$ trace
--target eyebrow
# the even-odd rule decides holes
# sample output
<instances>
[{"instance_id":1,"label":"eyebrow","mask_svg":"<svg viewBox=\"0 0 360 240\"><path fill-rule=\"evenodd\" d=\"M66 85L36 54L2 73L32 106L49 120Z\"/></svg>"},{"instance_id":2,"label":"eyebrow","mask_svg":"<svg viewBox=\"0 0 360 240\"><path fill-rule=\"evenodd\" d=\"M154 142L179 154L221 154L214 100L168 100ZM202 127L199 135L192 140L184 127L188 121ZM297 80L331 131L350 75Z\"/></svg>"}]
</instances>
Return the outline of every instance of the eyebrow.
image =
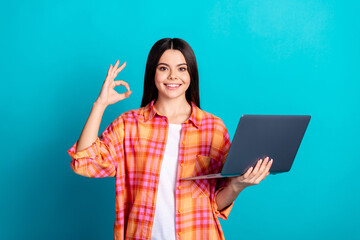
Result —
<instances>
[{"instance_id":1,"label":"eyebrow","mask_svg":"<svg viewBox=\"0 0 360 240\"><path fill-rule=\"evenodd\" d=\"M157 65L157 66L162 65L170 66L168 64L164 63L160 63L158 64ZM188 65L185 63L181 63L176 66L184 65Z\"/></svg>"}]
</instances>

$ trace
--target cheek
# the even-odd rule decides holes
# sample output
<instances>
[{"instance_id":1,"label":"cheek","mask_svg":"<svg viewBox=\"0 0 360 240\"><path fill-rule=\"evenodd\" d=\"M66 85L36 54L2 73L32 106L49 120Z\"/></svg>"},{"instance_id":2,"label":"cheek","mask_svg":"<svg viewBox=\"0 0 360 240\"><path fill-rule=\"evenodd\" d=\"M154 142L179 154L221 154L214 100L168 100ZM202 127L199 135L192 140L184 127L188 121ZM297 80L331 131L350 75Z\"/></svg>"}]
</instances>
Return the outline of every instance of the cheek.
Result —
<instances>
[{"instance_id":1,"label":"cheek","mask_svg":"<svg viewBox=\"0 0 360 240\"><path fill-rule=\"evenodd\" d=\"M161 88L161 82L159 82L155 77L155 86L159 91Z\"/></svg>"},{"instance_id":2,"label":"cheek","mask_svg":"<svg viewBox=\"0 0 360 240\"><path fill-rule=\"evenodd\" d=\"M156 84L159 84L161 81L161 74L156 73L154 79Z\"/></svg>"},{"instance_id":3,"label":"cheek","mask_svg":"<svg viewBox=\"0 0 360 240\"><path fill-rule=\"evenodd\" d=\"M165 77L166 79L166 74L162 72L156 71L155 76L155 81L160 82L164 80Z\"/></svg>"},{"instance_id":4,"label":"cheek","mask_svg":"<svg viewBox=\"0 0 360 240\"><path fill-rule=\"evenodd\" d=\"M185 84L190 84L190 79L191 81L190 76L188 73L184 75L183 78L183 80L187 83Z\"/></svg>"},{"instance_id":5,"label":"cheek","mask_svg":"<svg viewBox=\"0 0 360 240\"><path fill-rule=\"evenodd\" d=\"M162 85L164 81L165 83L166 77L162 72L156 72L155 75L154 79L156 88L159 90L163 87Z\"/></svg>"}]
</instances>

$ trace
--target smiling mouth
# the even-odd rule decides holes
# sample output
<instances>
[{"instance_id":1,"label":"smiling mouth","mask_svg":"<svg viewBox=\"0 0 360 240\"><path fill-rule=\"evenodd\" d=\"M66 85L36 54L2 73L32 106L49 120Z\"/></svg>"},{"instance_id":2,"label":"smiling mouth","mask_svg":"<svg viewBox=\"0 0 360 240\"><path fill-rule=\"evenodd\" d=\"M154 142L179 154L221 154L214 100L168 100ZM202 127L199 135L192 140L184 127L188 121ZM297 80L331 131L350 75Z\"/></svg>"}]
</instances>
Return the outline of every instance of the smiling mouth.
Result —
<instances>
[{"instance_id":1,"label":"smiling mouth","mask_svg":"<svg viewBox=\"0 0 360 240\"><path fill-rule=\"evenodd\" d=\"M172 90L178 89L181 85L182 84L163 84L165 85L167 89Z\"/></svg>"}]
</instances>

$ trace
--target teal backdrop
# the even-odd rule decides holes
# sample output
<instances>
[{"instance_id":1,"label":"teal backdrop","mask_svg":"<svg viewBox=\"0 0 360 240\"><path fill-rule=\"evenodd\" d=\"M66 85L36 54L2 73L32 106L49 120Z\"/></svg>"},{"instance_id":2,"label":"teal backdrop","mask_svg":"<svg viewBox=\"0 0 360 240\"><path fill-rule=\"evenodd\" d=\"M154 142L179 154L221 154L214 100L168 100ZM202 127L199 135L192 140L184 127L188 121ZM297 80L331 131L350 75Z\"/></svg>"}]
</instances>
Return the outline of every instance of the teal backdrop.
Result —
<instances>
[{"instance_id":1,"label":"teal backdrop","mask_svg":"<svg viewBox=\"0 0 360 240\"><path fill-rule=\"evenodd\" d=\"M0 239L112 239L115 213L115 178L92 179L77 175L70 169L70 158L66 152L78 138L102 86L108 67L117 60L127 61L127 65L117 78L128 82L133 92L130 98L108 107L103 117L99 134L122 112L140 107L146 59L152 45L163 37L177 37L186 40L194 50L199 66L201 108L223 119L232 139L241 114L310 114L312 118L290 172L268 177L258 185L247 188L238 197L228 219L221 222L226 239L360 239L359 217L360 213L359 171L360 73L360 3L356 1L313 0L191 1L73 1L4 1L0 10L1 38L1 67L1 198ZM126 91L124 86L115 88L120 92Z\"/></svg>"}]
</instances>

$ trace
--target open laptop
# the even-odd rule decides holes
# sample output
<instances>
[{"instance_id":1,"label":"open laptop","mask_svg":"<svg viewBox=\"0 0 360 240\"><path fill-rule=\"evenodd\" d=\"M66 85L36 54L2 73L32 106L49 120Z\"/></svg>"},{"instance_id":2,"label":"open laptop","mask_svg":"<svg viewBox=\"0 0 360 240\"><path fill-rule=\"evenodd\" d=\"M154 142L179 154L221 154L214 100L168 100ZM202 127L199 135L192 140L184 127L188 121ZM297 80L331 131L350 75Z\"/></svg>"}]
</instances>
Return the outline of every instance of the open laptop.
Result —
<instances>
[{"instance_id":1,"label":"open laptop","mask_svg":"<svg viewBox=\"0 0 360 240\"><path fill-rule=\"evenodd\" d=\"M250 167L255 166L259 159L264 159L266 155L274 160L270 169L270 173L273 174L289 171L292 165L306 130L311 117L310 115L243 115L240 119L234 137L221 173L183 178L180 180L185 180L211 178L228 177L238 176L244 174Z\"/></svg>"}]
</instances>

